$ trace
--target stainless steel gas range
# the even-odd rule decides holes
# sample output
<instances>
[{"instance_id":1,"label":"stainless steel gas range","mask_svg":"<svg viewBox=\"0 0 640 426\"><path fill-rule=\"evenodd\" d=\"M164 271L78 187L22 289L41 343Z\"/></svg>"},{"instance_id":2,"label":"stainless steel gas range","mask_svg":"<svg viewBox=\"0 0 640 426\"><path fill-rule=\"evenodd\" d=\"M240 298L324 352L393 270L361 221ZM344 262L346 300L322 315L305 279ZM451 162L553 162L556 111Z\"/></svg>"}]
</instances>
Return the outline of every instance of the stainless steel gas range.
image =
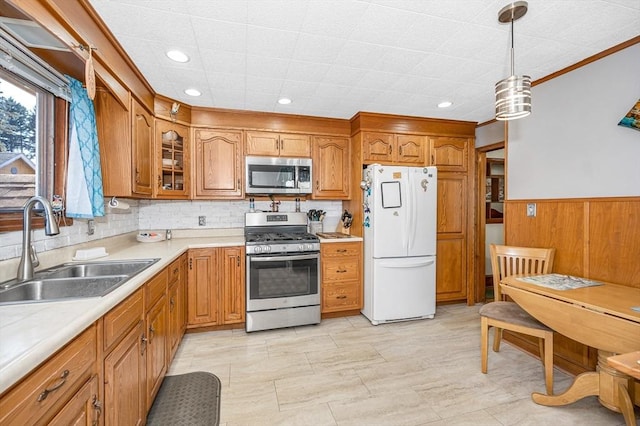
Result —
<instances>
[{"instance_id":1,"label":"stainless steel gas range","mask_svg":"<svg viewBox=\"0 0 640 426\"><path fill-rule=\"evenodd\" d=\"M321 318L320 305L320 245L318 236L307 233L307 214L299 212L252 212L245 215L246 265L246 295L247 299L246 332L319 323Z\"/></svg>"}]
</instances>

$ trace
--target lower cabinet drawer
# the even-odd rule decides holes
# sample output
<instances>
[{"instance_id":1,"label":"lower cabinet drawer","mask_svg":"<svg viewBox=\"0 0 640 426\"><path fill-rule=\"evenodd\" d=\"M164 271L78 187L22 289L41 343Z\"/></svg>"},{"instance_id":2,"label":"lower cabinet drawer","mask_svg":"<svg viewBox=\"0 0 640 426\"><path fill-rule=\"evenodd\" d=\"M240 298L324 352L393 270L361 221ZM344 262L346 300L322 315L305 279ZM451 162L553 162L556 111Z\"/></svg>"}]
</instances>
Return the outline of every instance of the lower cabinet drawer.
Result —
<instances>
[{"instance_id":1,"label":"lower cabinet drawer","mask_svg":"<svg viewBox=\"0 0 640 426\"><path fill-rule=\"evenodd\" d=\"M359 281L354 281L350 282L335 283L328 285L323 285L322 292L322 312L326 312L341 311L361 308L361 293Z\"/></svg>"},{"instance_id":2,"label":"lower cabinet drawer","mask_svg":"<svg viewBox=\"0 0 640 426\"><path fill-rule=\"evenodd\" d=\"M104 331L104 351L109 352L113 346L114 346L142 319L144 306L143 301L143 290L141 288L111 310L102 318Z\"/></svg>"},{"instance_id":3,"label":"lower cabinet drawer","mask_svg":"<svg viewBox=\"0 0 640 426\"><path fill-rule=\"evenodd\" d=\"M355 280L360 278L360 263L358 257L345 257L343 258L336 258L324 259L322 266L322 281L332 281Z\"/></svg>"},{"instance_id":4,"label":"lower cabinet drawer","mask_svg":"<svg viewBox=\"0 0 640 426\"><path fill-rule=\"evenodd\" d=\"M82 384L94 373L96 362L96 328L95 323L39 367L6 394L0 398L0 425L21 425L40 424L46 422L45 416L50 416L71 398Z\"/></svg>"}]
</instances>

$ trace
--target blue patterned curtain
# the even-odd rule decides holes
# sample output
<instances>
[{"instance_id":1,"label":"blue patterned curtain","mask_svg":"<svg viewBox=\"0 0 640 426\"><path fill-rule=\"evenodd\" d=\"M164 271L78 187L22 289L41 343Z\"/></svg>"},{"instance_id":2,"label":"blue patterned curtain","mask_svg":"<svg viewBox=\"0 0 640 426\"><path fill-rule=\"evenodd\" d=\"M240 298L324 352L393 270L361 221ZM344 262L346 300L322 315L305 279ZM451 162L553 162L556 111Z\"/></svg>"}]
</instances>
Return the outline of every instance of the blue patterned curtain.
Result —
<instances>
[{"instance_id":1,"label":"blue patterned curtain","mask_svg":"<svg viewBox=\"0 0 640 426\"><path fill-rule=\"evenodd\" d=\"M66 75L69 82L72 98L70 109L70 127L69 158L67 184L67 203L66 216L77 218L91 218L105 215L99 148L97 137L95 110L92 102L88 97L87 93L80 82Z\"/></svg>"}]
</instances>

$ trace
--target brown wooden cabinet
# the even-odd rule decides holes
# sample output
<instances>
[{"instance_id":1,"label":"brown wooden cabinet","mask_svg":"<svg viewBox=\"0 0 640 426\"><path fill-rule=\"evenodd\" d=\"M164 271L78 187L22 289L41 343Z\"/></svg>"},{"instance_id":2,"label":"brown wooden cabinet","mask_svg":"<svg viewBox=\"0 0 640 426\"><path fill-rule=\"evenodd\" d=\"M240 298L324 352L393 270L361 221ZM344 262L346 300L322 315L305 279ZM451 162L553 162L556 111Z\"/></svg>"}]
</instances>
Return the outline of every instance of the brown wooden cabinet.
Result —
<instances>
[{"instance_id":1,"label":"brown wooden cabinet","mask_svg":"<svg viewBox=\"0 0 640 426\"><path fill-rule=\"evenodd\" d=\"M138 197L151 198L152 194L153 159L153 117L138 101L130 97L129 105L124 106L114 96L104 89L97 90L94 104L96 112L96 124L100 149L104 196Z\"/></svg>"},{"instance_id":2,"label":"brown wooden cabinet","mask_svg":"<svg viewBox=\"0 0 640 426\"><path fill-rule=\"evenodd\" d=\"M147 338L146 381L146 397L147 405L146 409L149 410L158 391L168 368L168 346L167 299L164 294L146 314Z\"/></svg>"},{"instance_id":3,"label":"brown wooden cabinet","mask_svg":"<svg viewBox=\"0 0 640 426\"><path fill-rule=\"evenodd\" d=\"M169 267L168 302L169 306L168 311L169 318L168 323L168 358L169 364L174 357L186 328L186 291L187 255L183 254L180 258L173 262Z\"/></svg>"},{"instance_id":4,"label":"brown wooden cabinet","mask_svg":"<svg viewBox=\"0 0 640 426\"><path fill-rule=\"evenodd\" d=\"M99 424L102 409L102 405L98 398L98 377L95 375L85 383L82 387L69 401L48 424L48 426L88 425L95 425Z\"/></svg>"},{"instance_id":5,"label":"brown wooden cabinet","mask_svg":"<svg viewBox=\"0 0 640 426\"><path fill-rule=\"evenodd\" d=\"M352 144L351 199L343 201L343 207L353 214L352 235L362 236L364 215L363 206L363 194L358 185L362 177L360 166L373 163L414 166L433 165L437 167L438 174L437 252L436 273L436 302L464 301L475 303L474 281L475 264L473 235L476 203L474 199L475 163L470 153L474 146L474 134L477 123L369 113L359 113L351 120ZM399 154L402 145L403 160L394 157L394 153Z\"/></svg>"},{"instance_id":6,"label":"brown wooden cabinet","mask_svg":"<svg viewBox=\"0 0 640 426\"><path fill-rule=\"evenodd\" d=\"M215 248L193 249L189 250L188 307L188 328L228 324L232 324L244 322L245 307L244 264L245 266L244 247L226 247L222 248Z\"/></svg>"},{"instance_id":7,"label":"brown wooden cabinet","mask_svg":"<svg viewBox=\"0 0 640 426\"><path fill-rule=\"evenodd\" d=\"M97 88L94 103L96 115L96 123L100 152L104 196L118 196L127 197L132 195L132 184L133 178L132 169L131 122L130 101L125 107L109 92L103 88Z\"/></svg>"},{"instance_id":8,"label":"brown wooden cabinet","mask_svg":"<svg viewBox=\"0 0 640 426\"><path fill-rule=\"evenodd\" d=\"M463 300L467 297L467 199L467 178L465 174L443 172L438 174L437 253L438 259L436 267L436 289L437 301Z\"/></svg>"},{"instance_id":9,"label":"brown wooden cabinet","mask_svg":"<svg viewBox=\"0 0 640 426\"><path fill-rule=\"evenodd\" d=\"M104 363L104 413L106 426L129 425L143 425L146 418L145 378L146 374L145 355L147 347L144 321L140 319L134 326L105 358Z\"/></svg>"},{"instance_id":10,"label":"brown wooden cabinet","mask_svg":"<svg viewBox=\"0 0 640 426\"><path fill-rule=\"evenodd\" d=\"M204 249L192 249L188 250L189 264L187 293L188 301L187 307L188 317L188 328L206 325L217 325L219 316L218 314L219 304L219 278L218 273L219 257L219 253L217 249L202 248Z\"/></svg>"},{"instance_id":11,"label":"brown wooden cabinet","mask_svg":"<svg viewBox=\"0 0 640 426\"><path fill-rule=\"evenodd\" d=\"M455 137L435 136L429 138L430 165L437 167L439 172L449 171L456 172L467 172L468 168L469 154L469 150L473 148L470 138L462 137Z\"/></svg>"},{"instance_id":12,"label":"brown wooden cabinet","mask_svg":"<svg viewBox=\"0 0 640 426\"><path fill-rule=\"evenodd\" d=\"M344 243L321 243L322 286L321 291L322 296L321 309L322 314L335 312L361 310L363 301L362 266L362 242L348 242Z\"/></svg>"},{"instance_id":13,"label":"brown wooden cabinet","mask_svg":"<svg viewBox=\"0 0 640 426\"><path fill-rule=\"evenodd\" d=\"M283 133L269 132L264 132L246 131L246 138L245 151L246 155L261 156L303 157L311 157L311 144L309 135Z\"/></svg>"},{"instance_id":14,"label":"brown wooden cabinet","mask_svg":"<svg viewBox=\"0 0 640 426\"><path fill-rule=\"evenodd\" d=\"M189 141L189 127L168 121L156 119L155 126L156 183L155 192L157 198L184 199L189 198L190 174Z\"/></svg>"},{"instance_id":15,"label":"brown wooden cabinet","mask_svg":"<svg viewBox=\"0 0 640 426\"><path fill-rule=\"evenodd\" d=\"M153 116L136 100L132 98L132 119L131 123L132 127L131 133L132 141L132 164L133 172L132 195L151 197L153 192L152 186L153 174L153 134Z\"/></svg>"},{"instance_id":16,"label":"brown wooden cabinet","mask_svg":"<svg viewBox=\"0 0 640 426\"><path fill-rule=\"evenodd\" d=\"M330 199L337 200L350 198L351 183L350 174L351 167L350 146L350 142L348 138L342 137L332 137L314 136L312 141L313 155L313 177L315 181L312 196L313 199Z\"/></svg>"},{"instance_id":17,"label":"brown wooden cabinet","mask_svg":"<svg viewBox=\"0 0 640 426\"><path fill-rule=\"evenodd\" d=\"M367 132L363 132L362 137L362 143L363 163L368 164L377 163L386 164L419 166L427 164L427 155L428 143L425 136L417 135L385 133Z\"/></svg>"},{"instance_id":18,"label":"brown wooden cabinet","mask_svg":"<svg viewBox=\"0 0 640 426\"><path fill-rule=\"evenodd\" d=\"M197 129L194 134L195 145L193 158L195 159L195 198L224 198L231 199L243 197L244 192L242 183L243 179L242 132L229 130Z\"/></svg>"},{"instance_id":19,"label":"brown wooden cabinet","mask_svg":"<svg viewBox=\"0 0 640 426\"><path fill-rule=\"evenodd\" d=\"M85 396L84 384L96 375L97 343L96 327L95 323L46 361L0 398L0 425L14 425L45 424L57 415L68 417L77 417L76 410L67 407L70 402L73 406L76 400L88 398L97 400L98 392L94 391L91 395ZM91 417L96 417L92 412Z\"/></svg>"},{"instance_id":20,"label":"brown wooden cabinet","mask_svg":"<svg viewBox=\"0 0 640 426\"><path fill-rule=\"evenodd\" d=\"M245 321L245 316L246 306L244 278L245 274L245 247L229 247L220 249L221 253L221 259L223 263L222 270L221 300L222 304L222 324L228 324L241 323Z\"/></svg>"}]
</instances>

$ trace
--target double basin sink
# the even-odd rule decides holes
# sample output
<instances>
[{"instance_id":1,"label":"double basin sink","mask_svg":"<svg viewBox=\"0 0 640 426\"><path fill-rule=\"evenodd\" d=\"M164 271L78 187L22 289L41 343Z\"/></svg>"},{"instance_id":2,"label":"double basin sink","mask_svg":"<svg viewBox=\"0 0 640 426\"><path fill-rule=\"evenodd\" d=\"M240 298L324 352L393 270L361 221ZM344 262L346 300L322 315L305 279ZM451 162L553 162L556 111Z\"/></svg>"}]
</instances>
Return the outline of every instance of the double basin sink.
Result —
<instances>
[{"instance_id":1,"label":"double basin sink","mask_svg":"<svg viewBox=\"0 0 640 426\"><path fill-rule=\"evenodd\" d=\"M133 260L74 263L67 263L36 272L33 279L22 282L10 281L0 284L0 304L28 303L80 298L101 297L106 295L159 260L160 259L139 259Z\"/></svg>"}]
</instances>

